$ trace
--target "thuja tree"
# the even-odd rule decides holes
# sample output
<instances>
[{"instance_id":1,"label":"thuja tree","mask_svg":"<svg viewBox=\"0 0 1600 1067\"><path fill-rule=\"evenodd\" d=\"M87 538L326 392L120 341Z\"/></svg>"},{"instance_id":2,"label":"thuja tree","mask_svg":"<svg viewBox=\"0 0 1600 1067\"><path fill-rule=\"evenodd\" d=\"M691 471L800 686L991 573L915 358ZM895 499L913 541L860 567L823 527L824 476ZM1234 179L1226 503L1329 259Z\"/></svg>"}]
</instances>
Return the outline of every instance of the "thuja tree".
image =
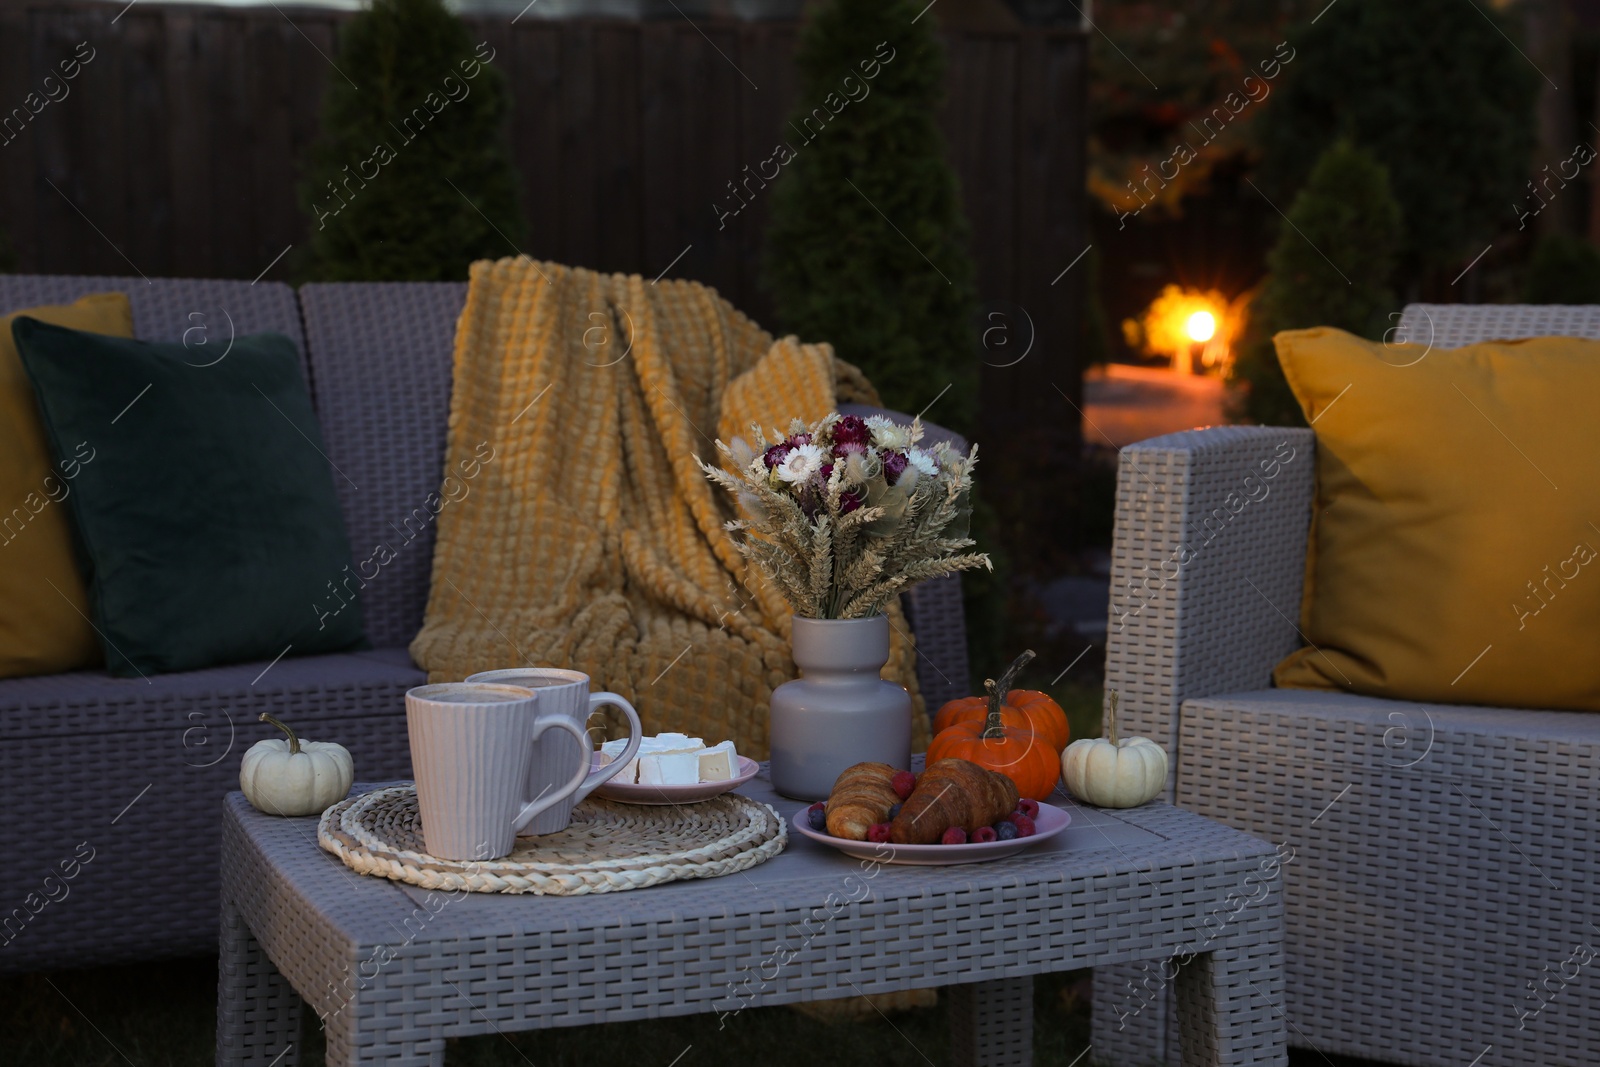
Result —
<instances>
[{"instance_id":1,"label":"thuja tree","mask_svg":"<svg viewBox=\"0 0 1600 1067\"><path fill-rule=\"evenodd\" d=\"M1600 250L1583 238L1560 234L1552 234L1539 238L1528 265L1523 297L1528 303L1545 304L1587 304L1600 303Z\"/></svg>"},{"instance_id":2,"label":"thuja tree","mask_svg":"<svg viewBox=\"0 0 1600 1067\"><path fill-rule=\"evenodd\" d=\"M764 272L781 329L809 341L831 342L839 356L864 368L890 407L917 413L939 397L928 419L970 433L977 408L976 297L960 196L934 116L942 92L943 58L929 18L917 19L922 4L907 0L831 0L809 21L799 44L800 100L789 127L773 196Z\"/></svg>"},{"instance_id":3,"label":"thuja tree","mask_svg":"<svg viewBox=\"0 0 1600 1067\"><path fill-rule=\"evenodd\" d=\"M1285 68L1288 78L1261 117L1262 185L1280 203L1301 186L1312 162L1335 140L1346 137L1367 149L1388 168L1408 228L1401 255L1413 275L1430 268L1448 278L1510 219L1513 201L1520 200L1534 140L1533 108L1541 79L1508 38L1516 28L1478 0L1342 0L1290 35L1297 57Z\"/></svg>"},{"instance_id":4,"label":"thuja tree","mask_svg":"<svg viewBox=\"0 0 1600 1067\"><path fill-rule=\"evenodd\" d=\"M352 19L341 34L336 73L330 76L323 104L322 130L300 196L310 220L311 239L302 274L322 280L461 280L472 260L513 254L523 231L517 196L519 181L511 160L507 135L508 91L491 46L473 43L463 22L436 0L376 0Z\"/></svg>"},{"instance_id":5,"label":"thuja tree","mask_svg":"<svg viewBox=\"0 0 1600 1067\"><path fill-rule=\"evenodd\" d=\"M1321 154L1306 184L1294 200L1267 261L1268 274L1251 309L1249 325L1233 370L1235 382L1245 387L1239 395L1241 413L1251 421L1272 425L1304 425L1303 415L1284 378L1271 339L1277 331L1327 325L1377 339L1391 323L1385 317L1396 307L1391 285L1402 240L1402 217L1386 169L1367 152L1341 140Z\"/></svg>"}]
</instances>

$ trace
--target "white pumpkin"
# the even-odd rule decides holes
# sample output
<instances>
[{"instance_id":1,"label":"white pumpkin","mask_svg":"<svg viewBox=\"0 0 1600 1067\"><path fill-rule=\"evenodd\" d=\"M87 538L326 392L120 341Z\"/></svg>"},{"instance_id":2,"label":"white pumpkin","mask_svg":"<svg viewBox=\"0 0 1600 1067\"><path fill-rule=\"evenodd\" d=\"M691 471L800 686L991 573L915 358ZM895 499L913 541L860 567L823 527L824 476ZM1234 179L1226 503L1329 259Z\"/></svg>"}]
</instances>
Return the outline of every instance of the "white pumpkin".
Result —
<instances>
[{"instance_id":1,"label":"white pumpkin","mask_svg":"<svg viewBox=\"0 0 1600 1067\"><path fill-rule=\"evenodd\" d=\"M267 814L298 816L318 814L347 795L353 781L353 762L349 751L337 743L301 741L287 725L264 712L258 718L279 728L287 735L286 739L270 739L259 741L246 752L241 765L240 787L254 807Z\"/></svg>"},{"instance_id":2,"label":"white pumpkin","mask_svg":"<svg viewBox=\"0 0 1600 1067\"><path fill-rule=\"evenodd\" d=\"M1108 738L1081 739L1072 743L1062 753L1063 781L1072 795L1092 805L1110 808L1131 808L1146 803L1162 793L1168 779L1168 758L1165 750L1146 737L1118 738L1116 721L1117 693L1111 692Z\"/></svg>"}]
</instances>

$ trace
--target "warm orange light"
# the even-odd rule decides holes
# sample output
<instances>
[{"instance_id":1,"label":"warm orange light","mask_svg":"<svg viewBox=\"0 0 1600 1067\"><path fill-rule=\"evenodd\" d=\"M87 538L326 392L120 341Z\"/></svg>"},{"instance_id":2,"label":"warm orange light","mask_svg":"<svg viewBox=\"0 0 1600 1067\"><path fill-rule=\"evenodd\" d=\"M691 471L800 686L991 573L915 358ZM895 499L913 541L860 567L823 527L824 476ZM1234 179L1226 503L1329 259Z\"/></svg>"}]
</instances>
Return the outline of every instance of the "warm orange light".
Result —
<instances>
[{"instance_id":1,"label":"warm orange light","mask_svg":"<svg viewBox=\"0 0 1600 1067\"><path fill-rule=\"evenodd\" d=\"M1237 316L1224 295L1215 291L1203 291L1167 285L1139 319L1124 323L1124 331L1130 344L1138 345L1148 354L1170 357L1174 368L1185 372L1224 367L1229 357Z\"/></svg>"}]
</instances>

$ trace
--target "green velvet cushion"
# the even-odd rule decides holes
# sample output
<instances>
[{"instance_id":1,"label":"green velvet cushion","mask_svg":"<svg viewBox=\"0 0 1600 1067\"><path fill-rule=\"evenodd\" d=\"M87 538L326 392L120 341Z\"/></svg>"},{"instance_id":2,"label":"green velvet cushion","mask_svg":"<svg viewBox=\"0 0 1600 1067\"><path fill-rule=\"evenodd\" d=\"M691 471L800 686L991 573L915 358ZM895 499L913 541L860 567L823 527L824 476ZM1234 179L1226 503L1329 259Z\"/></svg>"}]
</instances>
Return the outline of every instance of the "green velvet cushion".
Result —
<instances>
[{"instance_id":1,"label":"green velvet cushion","mask_svg":"<svg viewBox=\"0 0 1600 1067\"><path fill-rule=\"evenodd\" d=\"M348 569L352 556L296 348L288 338L273 333L238 338L221 361L196 358L181 344L152 343L75 331L19 316L12 328L19 354L36 390L48 437L58 457L87 441L95 456L81 465L69 502L75 519L98 630L111 674L127 677L253 660L343 650L363 643L362 620Z\"/></svg>"}]
</instances>

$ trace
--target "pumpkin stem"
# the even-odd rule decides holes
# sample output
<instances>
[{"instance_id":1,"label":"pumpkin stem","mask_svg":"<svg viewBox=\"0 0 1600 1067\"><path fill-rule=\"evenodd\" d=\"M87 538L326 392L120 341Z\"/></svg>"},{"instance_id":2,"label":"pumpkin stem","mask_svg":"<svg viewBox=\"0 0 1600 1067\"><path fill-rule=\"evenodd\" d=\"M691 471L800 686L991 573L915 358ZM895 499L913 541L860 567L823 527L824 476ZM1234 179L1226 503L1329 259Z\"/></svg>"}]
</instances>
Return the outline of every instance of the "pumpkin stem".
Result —
<instances>
[{"instance_id":1,"label":"pumpkin stem","mask_svg":"<svg viewBox=\"0 0 1600 1067\"><path fill-rule=\"evenodd\" d=\"M1113 746L1118 745L1117 715L1118 699L1117 691L1108 690L1109 701L1108 724L1108 739Z\"/></svg>"},{"instance_id":2,"label":"pumpkin stem","mask_svg":"<svg viewBox=\"0 0 1600 1067\"><path fill-rule=\"evenodd\" d=\"M268 722L284 732L287 736L290 754L296 754L302 751L297 737L289 726L266 712L261 712L257 721Z\"/></svg>"},{"instance_id":3,"label":"pumpkin stem","mask_svg":"<svg viewBox=\"0 0 1600 1067\"><path fill-rule=\"evenodd\" d=\"M1001 713L1007 695L1017 675L1036 656L1032 650L1025 650L1002 674L999 680L985 679L985 688L988 695L988 712L984 729L981 736L987 739L998 739L1004 736Z\"/></svg>"}]
</instances>

